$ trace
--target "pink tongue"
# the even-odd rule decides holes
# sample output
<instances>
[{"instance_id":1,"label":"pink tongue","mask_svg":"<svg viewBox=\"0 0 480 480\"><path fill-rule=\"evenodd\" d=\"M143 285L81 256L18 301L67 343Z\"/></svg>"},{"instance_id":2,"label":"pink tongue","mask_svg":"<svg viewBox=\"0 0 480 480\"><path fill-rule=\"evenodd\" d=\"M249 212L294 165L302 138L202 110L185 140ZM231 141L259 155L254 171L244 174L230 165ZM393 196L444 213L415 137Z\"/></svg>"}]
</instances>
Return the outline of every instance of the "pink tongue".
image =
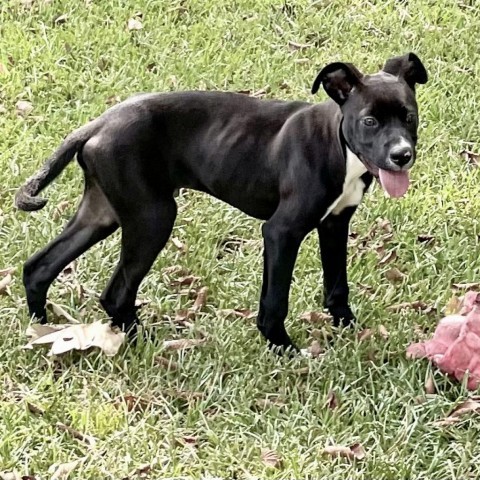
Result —
<instances>
[{"instance_id":1,"label":"pink tongue","mask_svg":"<svg viewBox=\"0 0 480 480\"><path fill-rule=\"evenodd\" d=\"M403 196L406 192L409 186L409 176L408 171L390 171L379 169L379 176L380 182L384 190L392 197L398 198Z\"/></svg>"}]
</instances>

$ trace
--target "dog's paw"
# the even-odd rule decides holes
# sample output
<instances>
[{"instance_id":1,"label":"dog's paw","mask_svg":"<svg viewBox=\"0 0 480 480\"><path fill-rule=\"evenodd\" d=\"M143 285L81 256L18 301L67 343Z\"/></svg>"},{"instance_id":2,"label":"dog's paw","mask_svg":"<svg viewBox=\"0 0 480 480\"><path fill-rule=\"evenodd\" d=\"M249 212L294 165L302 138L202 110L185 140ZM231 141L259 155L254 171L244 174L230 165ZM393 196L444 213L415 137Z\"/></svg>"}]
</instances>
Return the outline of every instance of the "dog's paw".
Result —
<instances>
[{"instance_id":1,"label":"dog's paw","mask_svg":"<svg viewBox=\"0 0 480 480\"><path fill-rule=\"evenodd\" d=\"M356 321L356 318L348 305L344 307L337 307L329 308L330 313L333 318L332 322L334 327L340 327L342 328L354 326Z\"/></svg>"}]
</instances>

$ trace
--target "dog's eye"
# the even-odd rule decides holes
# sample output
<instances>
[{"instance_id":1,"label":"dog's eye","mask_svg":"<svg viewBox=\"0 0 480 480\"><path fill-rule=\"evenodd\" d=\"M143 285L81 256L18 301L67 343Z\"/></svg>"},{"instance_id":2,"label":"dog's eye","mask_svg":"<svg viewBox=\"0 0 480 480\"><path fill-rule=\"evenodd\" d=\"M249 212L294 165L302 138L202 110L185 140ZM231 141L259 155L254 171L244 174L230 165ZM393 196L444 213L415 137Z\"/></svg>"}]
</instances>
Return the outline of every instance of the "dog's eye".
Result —
<instances>
[{"instance_id":1,"label":"dog's eye","mask_svg":"<svg viewBox=\"0 0 480 480\"><path fill-rule=\"evenodd\" d=\"M411 124L415 122L416 118L416 115L412 113L411 113L407 115L406 120L407 124Z\"/></svg>"},{"instance_id":2,"label":"dog's eye","mask_svg":"<svg viewBox=\"0 0 480 480\"><path fill-rule=\"evenodd\" d=\"M364 118L363 119L363 124L368 127L373 127L377 125L377 121L375 118L371 117L366 117Z\"/></svg>"}]
</instances>

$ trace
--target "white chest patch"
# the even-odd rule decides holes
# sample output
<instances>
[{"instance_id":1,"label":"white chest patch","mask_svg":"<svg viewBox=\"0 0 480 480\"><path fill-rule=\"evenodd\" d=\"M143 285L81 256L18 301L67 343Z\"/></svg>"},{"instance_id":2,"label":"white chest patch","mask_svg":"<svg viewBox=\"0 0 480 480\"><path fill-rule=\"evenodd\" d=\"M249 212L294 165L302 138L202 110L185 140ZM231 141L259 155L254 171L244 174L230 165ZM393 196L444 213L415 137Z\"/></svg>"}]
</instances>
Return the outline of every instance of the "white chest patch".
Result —
<instances>
[{"instance_id":1,"label":"white chest patch","mask_svg":"<svg viewBox=\"0 0 480 480\"><path fill-rule=\"evenodd\" d=\"M363 197L365 184L360 177L367 172L367 169L357 156L347 148L346 163L346 174L342 192L338 198L331 204L324 215L321 219L322 222L331 212L335 215L339 215L344 208L351 206L355 206L359 205Z\"/></svg>"}]
</instances>

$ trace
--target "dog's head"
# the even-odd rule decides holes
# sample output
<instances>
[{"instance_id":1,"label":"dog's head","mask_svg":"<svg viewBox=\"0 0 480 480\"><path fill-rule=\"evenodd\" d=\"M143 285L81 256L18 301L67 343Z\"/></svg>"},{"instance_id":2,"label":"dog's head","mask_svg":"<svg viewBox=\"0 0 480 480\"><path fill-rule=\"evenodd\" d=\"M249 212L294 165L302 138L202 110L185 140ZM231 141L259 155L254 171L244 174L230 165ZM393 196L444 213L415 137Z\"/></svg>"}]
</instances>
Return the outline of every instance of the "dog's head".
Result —
<instances>
[{"instance_id":1,"label":"dog's head","mask_svg":"<svg viewBox=\"0 0 480 480\"><path fill-rule=\"evenodd\" d=\"M331 63L321 70L312 86L312 93L317 93L321 83L326 92L341 108L343 115L342 131L349 148L357 155L371 173L380 180L381 185L391 196L398 197L405 193L409 185L408 171L415 162L418 122L418 110L415 98L415 85L427 83L427 71L420 60L413 52L405 55L388 59L381 72L371 75L363 75L354 65L346 63Z\"/></svg>"}]
</instances>

